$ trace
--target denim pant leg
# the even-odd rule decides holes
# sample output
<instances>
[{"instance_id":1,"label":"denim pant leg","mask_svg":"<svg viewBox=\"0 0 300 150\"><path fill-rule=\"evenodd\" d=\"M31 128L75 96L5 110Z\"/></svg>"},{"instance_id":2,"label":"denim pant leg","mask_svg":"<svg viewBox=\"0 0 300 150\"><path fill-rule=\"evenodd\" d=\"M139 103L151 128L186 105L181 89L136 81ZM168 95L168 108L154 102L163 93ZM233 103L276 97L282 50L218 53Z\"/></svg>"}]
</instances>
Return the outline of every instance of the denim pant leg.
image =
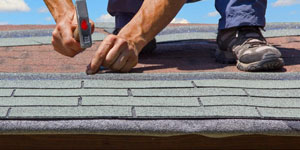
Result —
<instances>
[{"instance_id":1,"label":"denim pant leg","mask_svg":"<svg viewBox=\"0 0 300 150\"><path fill-rule=\"evenodd\" d=\"M221 18L219 21L219 30L224 29L235 27L244 26L259 26L264 27L266 22L265 17L266 10L267 6L267 0L215 0L215 6L221 16Z\"/></svg>"},{"instance_id":2,"label":"denim pant leg","mask_svg":"<svg viewBox=\"0 0 300 150\"><path fill-rule=\"evenodd\" d=\"M138 11L143 3L143 0L109 0L108 7L107 9L110 15L115 16L115 20L116 28L121 28L125 26L134 16Z\"/></svg>"}]
</instances>

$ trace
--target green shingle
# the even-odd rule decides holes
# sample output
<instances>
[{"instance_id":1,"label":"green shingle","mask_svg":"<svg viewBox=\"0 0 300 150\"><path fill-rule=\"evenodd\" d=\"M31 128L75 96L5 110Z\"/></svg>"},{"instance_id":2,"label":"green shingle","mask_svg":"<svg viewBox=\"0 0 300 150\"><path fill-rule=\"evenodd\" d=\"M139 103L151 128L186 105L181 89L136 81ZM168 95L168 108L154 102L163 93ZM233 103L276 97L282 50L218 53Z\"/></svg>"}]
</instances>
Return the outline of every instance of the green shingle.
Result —
<instances>
[{"instance_id":1,"label":"green shingle","mask_svg":"<svg viewBox=\"0 0 300 150\"><path fill-rule=\"evenodd\" d=\"M193 87L191 81L116 81L108 80L110 81L104 80L86 80L84 83L84 87L87 88L162 88L173 87L171 88L184 87Z\"/></svg>"},{"instance_id":2,"label":"green shingle","mask_svg":"<svg viewBox=\"0 0 300 150\"><path fill-rule=\"evenodd\" d=\"M20 107L12 108L10 114L9 113L9 118L57 118L95 118L100 117L98 118L105 117L119 117L123 116L130 117L131 115L131 107L116 107L104 106L101 106L97 107Z\"/></svg>"},{"instance_id":3,"label":"green shingle","mask_svg":"<svg viewBox=\"0 0 300 150\"><path fill-rule=\"evenodd\" d=\"M15 93L15 96L127 96L127 90L125 89L17 89Z\"/></svg>"},{"instance_id":4,"label":"green shingle","mask_svg":"<svg viewBox=\"0 0 300 150\"><path fill-rule=\"evenodd\" d=\"M82 100L82 105L103 105L120 106L125 105L138 106L199 106L199 102L198 102L197 98L180 98L176 97L172 98L167 97L165 98L160 98L148 97L150 98L142 97L83 97Z\"/></svg>"},{"instance_id":5,"label":"green shingle","mask_svg":"<svg viewBox=\"0 0 300 150\"><path fill-rule=\"evenodd\" d=\"M200 88L202 89L190 88L186 89L182 88L183 89L133 89L132 92L134 96L210 96L233 95L237 95L241 96L246 95L244 91L240 89L219 88Z\"/></svg>"},{"instance_id":6,"label":"green shingle","mask_svg":"<svg viewBox=\"0 0 300 150\"><path fill-rule=\"evenodd\" d=\"M13 91L13 89L0 89L0 96L11 96L11 95Z\"/></svg>"},{"instance_id":7,"label":"green shingle","mask_svg":"<svg viewBox=\"0 0 300 150\"><path fill-rule=\"evenodd\" d=\"M195 81L194 81L197 86L202 87L227 87L246 88L273 88L277 89L296 88L300 88L300 81L298 80L289 80L285 81L281 80L197 80Z\"/></svg>"},{"instance_id":8,"label":"green shingle","mask_svg":"<svg viewBox=\"0 0 300 150\"><path fill-rule=\"evenodd\" d=\"M300 109L300 101L299 99L277 98L266 98L246 97L202 97L201 100L204 106L223 105L239 105L252 106L271 107L299 107Z\"/></svg>"},{"instance_id":9,"label":"green shingle","mask_svg":"<svg viewBox=\"0 0 300 150\"><path fill-rule=\"evenodd\" d=\"M246 89L247 93L251 96L255 96L270 97L300 97L300 89L296 89L284 90L285 89L279 90L265 90L259 89L261 90L255 89Z\"/></svg>"},{"instance_id":10,"label":"green shingle","mask_svg":"<svg viewBox=\"0 0 300 150\"><path fill-rule=\"evenodd\" d=\"M168 118L177 117L190 117L211 118L216 118L220 117L222 118L227 117L225 118L232 117L243 117L247 118L252 117L259 117L259 115L254 107L247 107L227 106L217 106L215 107L137 107L135 108L137 117L170 117Z\"/></svg>"},{"instance_id":11,"label":"green shingle","mask_svg":"<svg viewBox=\"0 0 300 150\"><path fill-rule=\"evenodd\" d=\"M79 80L42 80L17 80L19 81L13 80L1 80L0 82L1 88L80 88L81 86L81 81Z\"/></svg>"},{"instance_id":12,"label":"green shingle","mask_svg":"<svg viewBox=\"0 0 300 150\"><path fill-rule=\"evenodd\" d=\"M263 117L270 117L279 119L280 118L295 118L300 119L300 109L295 109L279 108L258 108L258 109Z\"/></svg>"},{"instance_id":13,"label":"green shingle","mask_svg":"<svg viewBox=\"0 0 300 150\"><path fill-rule=\"evenodd\" d=\"M51 105L55 105L60 106L58 105L65 106L78 105L78 98L74 97L70 98L72 97L3 97L1 98L0 96L0 106L34 106Z\"/></svg>"},{"instance_id":14,"label":"green shingle","mask_svg":"<svg viewBox=\"0 0 300 150\"><path fill-rule=\"evenodd\" d=\"M202 107L136 107L135 109L137 118L138 117L204 117L204 111Z\"/></svg>"},{"instance_id":15,"label":"green shingle","mask_svg":"<svg viewBox=\"0 0 300 150\"><path fill-rule=\"evenodd\" d=\"M0 118L2 118L6 116L8 109L9 108L6 108L0 107Z\"/></svg>"}]
</instances>

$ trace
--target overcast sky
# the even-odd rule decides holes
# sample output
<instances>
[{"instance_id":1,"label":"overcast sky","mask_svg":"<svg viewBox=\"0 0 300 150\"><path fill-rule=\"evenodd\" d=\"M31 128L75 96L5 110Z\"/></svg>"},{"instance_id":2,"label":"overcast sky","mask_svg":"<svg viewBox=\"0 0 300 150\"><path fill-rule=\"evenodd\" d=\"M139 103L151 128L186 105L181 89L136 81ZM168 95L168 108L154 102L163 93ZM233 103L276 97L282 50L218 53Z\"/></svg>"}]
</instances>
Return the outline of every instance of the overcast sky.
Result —
<instances>
[{"instance_id":1,"label":"overcast sky","mask_svg":"<svg viewBox=\"0 0 300 150\"><path fill-rule=\"evenodd\" d=\"M0 0L0 25L3 24L55 24L49 12L45 6L42 0ZM172 22L187 23L218 23L219 15L216 11L214 7L214 0L203 0L205 1L185 5L184 7ZM267 22L300 22L300 0L268 0ZM97 21L106 22L110 22L114 20L106 11L107 5L107 0L87 0L90 18Z\"/></svg>"}]
</instances>

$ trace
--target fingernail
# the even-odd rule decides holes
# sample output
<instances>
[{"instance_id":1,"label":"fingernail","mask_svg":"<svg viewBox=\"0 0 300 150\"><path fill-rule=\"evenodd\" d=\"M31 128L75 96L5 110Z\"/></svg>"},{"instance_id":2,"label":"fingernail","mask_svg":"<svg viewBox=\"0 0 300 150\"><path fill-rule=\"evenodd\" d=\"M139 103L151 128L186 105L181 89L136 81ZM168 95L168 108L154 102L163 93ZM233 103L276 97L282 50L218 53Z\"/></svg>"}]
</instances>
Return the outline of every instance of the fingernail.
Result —
<instances>
[{"instance_id":1,"label":"fingernail","mask_svg":"<svg viewBox=\"0 0 300 150\"><path fill-rule=\"evenodd\" d=\"M91 64L89 64L86 69L86 74L89 75L93 75L94 74L91 68Z\"/></svg>"}]
</instances>

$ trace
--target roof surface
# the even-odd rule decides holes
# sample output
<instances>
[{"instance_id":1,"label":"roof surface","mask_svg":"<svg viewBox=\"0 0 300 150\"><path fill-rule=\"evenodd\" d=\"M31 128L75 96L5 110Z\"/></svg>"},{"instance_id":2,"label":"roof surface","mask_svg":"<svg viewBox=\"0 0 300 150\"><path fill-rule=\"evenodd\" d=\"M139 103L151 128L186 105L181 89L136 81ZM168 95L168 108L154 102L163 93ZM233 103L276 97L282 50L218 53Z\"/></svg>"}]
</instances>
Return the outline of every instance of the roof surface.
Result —
<instances>
[{"instance_id":1,"label":"roof surface","mask_svg":"<svg viewBox=\"0 0 300 150\"><path fill-rule=\"evenodd\" d=\"M52 47L48 45L52 26L46 27L41 26L39 30L31 31L26 30L27 27L13 27L14 31L2 27L0 54L0 83L0 134L63 134L67 133L74 134L86 133L91 134L107 134L168 136L172 135L199 134L207 136L218 137L249 134L299 136L300 124L300 87L299 60L300 40L299 23L287 23L285 24L272 24L267 27L271 31L268 40L282 51L286 64L285 68L276 72L262 73L243 73L236 70L235 66L215 63L213 56L216 45L212 39L215 32L215 25L190 25L180 26L172 25L163 31L157 38L160 43L154 54L149 56L142 56L138 65L131 73L125 74L114 73L107 71L94 76L88 76L83 73L92 56L100 42L96 42L92 48L71 60L55 53ZM97 30L96 40L105 36L113 27L109 24L101 24ZM199 34L207 37L200 40L192 37Z\"/></svg>"}]
</instances>

